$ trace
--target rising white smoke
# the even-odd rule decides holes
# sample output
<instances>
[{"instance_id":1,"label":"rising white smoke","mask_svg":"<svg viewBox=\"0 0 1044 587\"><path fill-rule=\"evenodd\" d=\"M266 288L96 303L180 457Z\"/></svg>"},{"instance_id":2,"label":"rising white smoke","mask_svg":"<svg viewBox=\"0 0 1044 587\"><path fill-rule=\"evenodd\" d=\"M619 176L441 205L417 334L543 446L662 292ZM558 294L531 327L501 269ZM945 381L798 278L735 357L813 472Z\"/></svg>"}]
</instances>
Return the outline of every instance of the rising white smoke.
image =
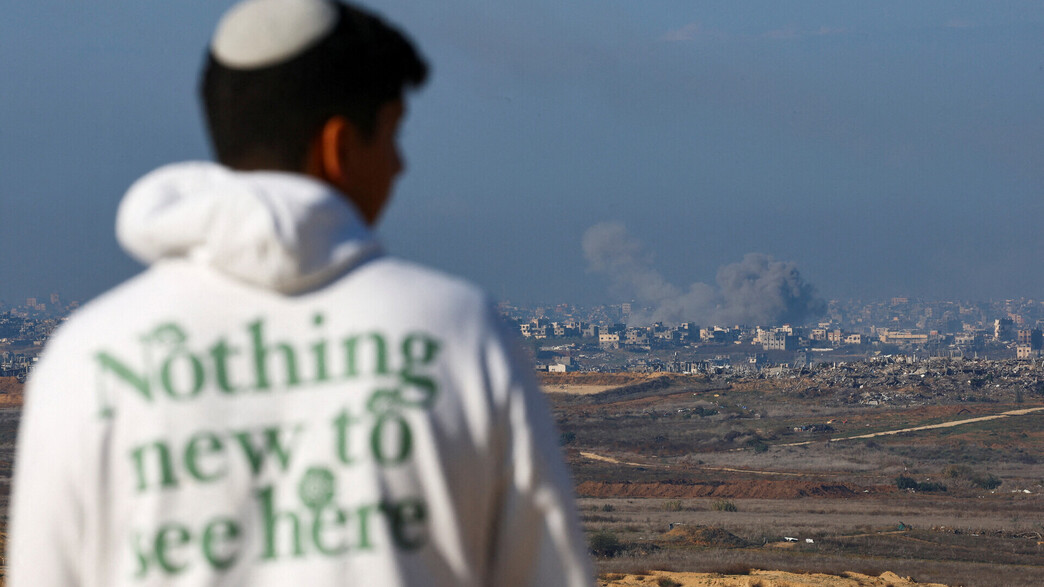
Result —
<instances>
[{"instance_id":1,"label":"rising white smoke","mask_svg":"<svg viewBox=\"0 0 1044 587\"><path fill-rule=\"evenodd\" d=\"M625 299L633 299L641 306L649 309L636 308L627 321L633 325L656 322L675 323L690 321L708 325L746 324L767 326L788 323L799 324L824 312L826 303L815 295L815 288L803 280L794 263L777 261L761 253L749 253L739 262L721 267L717 274L717 287L697 282L683 290L667 281L654 266L652 257L641 242L629 235L621 223L602 223L588 228L583 237L583 249L590 271L605 274L610 280L610 290L613 295Z\"/></svg>"}]
</instances>

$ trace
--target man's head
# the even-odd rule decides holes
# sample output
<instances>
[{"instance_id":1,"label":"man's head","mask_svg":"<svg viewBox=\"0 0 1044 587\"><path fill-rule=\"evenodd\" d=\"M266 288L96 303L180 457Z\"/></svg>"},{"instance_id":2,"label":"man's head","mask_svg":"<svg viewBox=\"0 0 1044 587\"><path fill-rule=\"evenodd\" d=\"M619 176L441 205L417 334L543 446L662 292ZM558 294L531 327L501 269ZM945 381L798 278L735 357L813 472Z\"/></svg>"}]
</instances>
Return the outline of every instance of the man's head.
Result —
<instances>
[{"instance_id":1,"label":"man's head","mask_svg":"<svg viewBox=\"0 0 1044 587\"><path fill-rule=\"evenodd\" d=\"M201 92L212 144L218 161L232 168L243 170L276 170L307 173L329 182L353 200L370 223L375 220L401 167L394 135L403 112L403 91L423 84L428 68L408 39L375 16L349 5L321 0L247 0L233 7L223 18L213 38L202 77Z\"/></svg>"}]
</instances>

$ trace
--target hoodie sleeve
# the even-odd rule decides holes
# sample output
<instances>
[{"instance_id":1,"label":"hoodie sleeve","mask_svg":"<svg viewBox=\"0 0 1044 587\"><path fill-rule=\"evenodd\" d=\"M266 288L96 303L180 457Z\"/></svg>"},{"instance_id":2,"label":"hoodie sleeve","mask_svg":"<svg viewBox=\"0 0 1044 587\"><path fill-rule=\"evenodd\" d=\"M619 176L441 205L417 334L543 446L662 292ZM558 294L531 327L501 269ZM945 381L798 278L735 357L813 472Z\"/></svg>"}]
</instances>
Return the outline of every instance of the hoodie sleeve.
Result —
<instances>
[{"instance_id":1,"label":"hoodie sleeve","mask_svg":"<svg viewBox=\"0 0 1044 587\"><path fill-rule=\"evenodd\" d=\"M81 404L73 395L59 369L63 362L48 351L30 379L20 425L14 475L8 552L7 585L11 587L75 587L83 585L82 575L83 501L79 494L82 457L77 450L86 444L80 436L83 419L90 416L80 412Z\"/></svg>"},{"instance_id":2,"label":"hoodie sleeve","mask_svg":"<svg viewBox=\"0 0 1044 587\"><path fill-rule=\"evenodd\" d=\"M562 457L557 434L546 402L525 359L519 350L515 338L508 333L498 318L494 318L496 334L492 349L486 355L494 375L491 379L507 385L499 435L501 446L500 492L490 555L490 573L486 585L518 586L593 585L593 575L585 537L579 524L572 481Z\"/></svg>"}]
</instances>

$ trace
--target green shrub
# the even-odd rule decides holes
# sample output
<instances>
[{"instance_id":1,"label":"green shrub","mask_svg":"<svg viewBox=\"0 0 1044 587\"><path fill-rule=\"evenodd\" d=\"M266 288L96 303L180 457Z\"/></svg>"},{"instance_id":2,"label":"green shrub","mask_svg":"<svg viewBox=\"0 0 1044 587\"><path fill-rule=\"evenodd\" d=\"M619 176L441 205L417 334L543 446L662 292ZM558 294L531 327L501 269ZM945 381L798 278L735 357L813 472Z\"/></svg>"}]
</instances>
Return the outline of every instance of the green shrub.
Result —
<instances>
[{"instance_id":1,"label":"green shrub","mask_svg":"<svg viewBox=\"0 0 1044 587\"><path fill-rule=\"evenodd\" d=\"M611 558L619 554L623 548L617 536L606 529L602 529L594 534L590 537L590 548L592 553L597 556Z\"/></svg>"},{"instance_id":2,"label":"green shrub","mask_svg":"<svg viewBox=\"0 0 1044 587\"><path fill-rule=\"evenodd\" d=\"M949 465L943 472L944 476L951 479L967 479L973 486L988 490L994 489L998 487L1002 484L1002 480L992 474L984 474L977 473L969 467L965 465Z\"/></svg>"},{"instance_id":3,"label":"green shrub","mask_svg":"<svg viewBox=\"0 0 1044 587\"><path fill-rule=\"evenodd\" d=\"M601 511L606 512L611 512L615 510L615 508L612 504L606 503L601 507Z\"/></svg>"},{"instance_id":4,"label":"green shrub","mask_svg":"<svg viewBox=\"0 0 1044 587\"><path fill-rule=\"evenodd\" d=\"M683 509L681 500L669 500L663 503L664 510L670 512L677 512Z\"/></svg>"},{"instance_id":5,"label":"green shrub","mask_svg":"<svg viewBox=\"0 0 1044 587\"><path fill-rule=\"evenodd\" d=\"M755 453L763 453L768 451L769 446L765 443L759 438L753 438L746 442L746 446L754 450Z\"/></svg>"},{"instance_id":6,"label":"green shrub","mask_svg":"<svg viewBox=\"0 0 1044 587\"><path fill-rule=\"evenodd\" d=\"M947 491L947 487L941 483L937 482L926 482L920 483L908 476L902 475L895 479L897 488L901 490L908 489L925 492L943 492Z\"/></svg>"},{"instance_id":7,"label":"green shrub","mask_svg":"<svg viewBox=\"0 0 1044 587\"><path fill-rule=\"evenodd\" d=\"M739 510L733 501L722 499L717 499L713 504L713 508L715 511L734 512Z\"/></svg>"},{"instance_id":8,"label":"green shrub","mask_svg":"<svg viewBox=\"0 0 1044 587\"><path fill-rule=\"evenodd\" d=\"M904 475L900 475L895 481L896 485L899 490L912 489L916 490L919 484L913 478Z\"/></svg>"},{"instance_id":9,"label":"green shrub","mask_svg":"<svg viewBox=\"0 0 1044 587\"><path fill-rule=\"evenodd\" d=\"M985 476L977 475L972 477L971 481L974 485L983 489L990 490L997 488L1002 484L1002 480L992 474L988 474Z\"/></svg>"},{"instance_id":10,"label":"green shrub","mask_svg":"<svg viewBox=\"0 0 1044 587\"><path fill-rule=\"evenodd\" d=\"M682 584L668 577L662 576L658 578L657 583L658 587L681 587Z\"/></svg>"}]
</instances>

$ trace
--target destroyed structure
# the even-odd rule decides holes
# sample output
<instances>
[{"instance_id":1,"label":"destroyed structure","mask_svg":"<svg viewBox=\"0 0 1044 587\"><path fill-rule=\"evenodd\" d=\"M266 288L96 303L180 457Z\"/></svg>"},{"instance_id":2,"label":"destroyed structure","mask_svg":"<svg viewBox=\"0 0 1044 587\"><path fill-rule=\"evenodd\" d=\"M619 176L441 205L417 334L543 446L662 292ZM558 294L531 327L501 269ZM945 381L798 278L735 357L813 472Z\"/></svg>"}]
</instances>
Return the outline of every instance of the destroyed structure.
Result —
<instances>
[{"instance_id":1,"label":"destroyed structure","mask_svg":"<svg viewBox=\"0 0 1044 587\"><path fill-rule=\"evenodd\" d=\"M537 369L551 372L594 371L668 372L722 376L782 376L830 372L834 378L851 370L851 387L887 388L906 384L909 377L923 377L942 364L947 375L960 372L974 389L984 386L987 379L997 386L1014 372L1017 376L1032 367L1033 374L1043 369L1041 352L1044 303L1031 300L1009 300L985 303L912 301L906 298L894 298L886 302L830 301L826 317L812 324L756 325L699 325L689 322L677 324L642 324L630 322L632 303L599 307L587 310L568 305L530 309L502 304L501 311L533 349Z\"/></svg>"}]
</instances>

